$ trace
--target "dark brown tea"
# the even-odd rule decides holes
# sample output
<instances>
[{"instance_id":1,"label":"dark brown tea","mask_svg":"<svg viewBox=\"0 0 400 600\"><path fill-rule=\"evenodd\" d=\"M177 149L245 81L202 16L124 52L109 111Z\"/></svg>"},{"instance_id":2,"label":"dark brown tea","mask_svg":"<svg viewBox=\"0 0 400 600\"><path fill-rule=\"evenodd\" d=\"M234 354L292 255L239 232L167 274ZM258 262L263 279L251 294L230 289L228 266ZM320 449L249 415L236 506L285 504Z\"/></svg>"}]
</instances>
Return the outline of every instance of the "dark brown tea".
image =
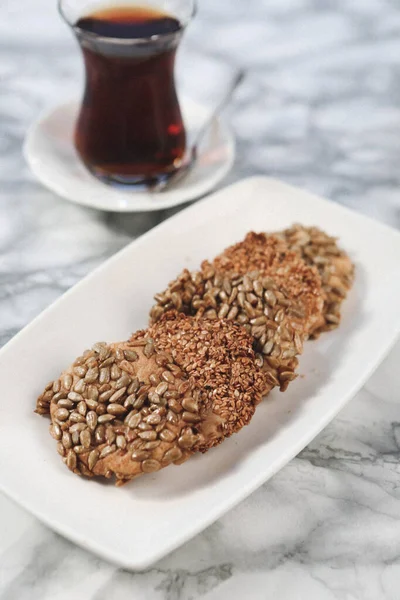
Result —
<instances>
[{"instance_id":1,"label":"dark brown tea","mask_svg":"<svg viewBox=\"0 0 400 600\"><path fill-rule=\"evenodd\" d=\"M174 83L174 65L176 51L183 29L179 21L172 16L147 7L121 6L102 10L81 18L75 24L75 32L83 50L86 72L86 84L82 108L77 123L75 138L76 148L86 166L98 176L106 180L124 183L150 182L167 176L179 167L185 152L185 132Z\"/></svg>"}]
</instances>

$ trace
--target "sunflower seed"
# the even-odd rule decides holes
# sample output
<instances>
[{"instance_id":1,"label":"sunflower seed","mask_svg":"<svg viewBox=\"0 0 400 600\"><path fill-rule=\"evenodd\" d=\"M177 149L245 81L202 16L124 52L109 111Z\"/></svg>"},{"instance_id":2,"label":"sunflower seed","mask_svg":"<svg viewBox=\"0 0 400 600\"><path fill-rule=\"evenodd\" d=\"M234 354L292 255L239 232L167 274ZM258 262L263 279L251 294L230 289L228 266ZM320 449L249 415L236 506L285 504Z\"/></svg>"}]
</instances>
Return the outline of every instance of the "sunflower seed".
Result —
<instances>
[{"instance_id":1,"label":"sunflower seed","mask_svg":"<svg viewBox=\"0 0 400 600\"><path fill-rule=\"evenodd\" d=\"M271 339L266 343L262 349L263 354L268 355L271 353L274 347L274 341Z\"/></svg>"},{"instance_id":2,"label":"sunflower seed","mask_svg":"<svg viewBox=\"0 0 400 600\"><path fill-rule=\"evenodd\" d=\"M118 435L116 439L116 444L119 449L124 449L126 448L127 442L124 436L122 435Z\"/></svg>"},{"instance_id":3,"label":"sunflower seed","mask_svg":"<svg viewBox=\"0 0 400 600\"><path fill-rule=\"evenodd\" d=\"M96 408L96 414L99 416L103 415L107 412L105 404L98 404Z\"/></svg>"},{"instance_id":4,"label":"sunflower seed","mask_svg":"<svg viewBox=\"0 0 400 600\"><path fill-rule=\"evenodd\" d=\"M111 368L110 373L111 378L112 380L116 380L120 377L122 373L119 367L114 363Z\"/></svg>"},{"instance_id":5,"label":"sunflower seed","mask_svg":"<svg viewBox=\"0 0 400 600\"><path fill-rule=\"evenodd\" d=\"M97 401L99 396L99 393L97 387L93 385L89 385L86 390L86 394L87 398L92 400Z\"/></svg>"},{"instance_id":6,"label":"sunflower seed","mask_svg":"<svg viewBox=\"0 0 400 600\"><path fill-rule=\"evenodd\" d=\"M70 409L73 408L74 404L73 402L67 399L61 399L57 402L57 406L60 408Z\"/></svg>"},{"instance_id":7,"label":"sunflower seed","mask_svg":"<svg viewBox=\"0 0 400 600\"><path fill-rule=\"evenodd\" d=\"M69 432L72 434L76 432L79 432L86 428L86 424L82 422L78 422L80 423L75 423L69 427Z\"/></svg>"},{"instance_id":8,"label":"sunflower seed","mask_svg":"<svg viewBox=\"0 0 400 600\"><path fill-rule=\"evenodd\" d=\"M157 460L153 459L147 459L143 461L141 465L143 472L148 473L154 472L157 471L161 468L161 465Z\"/></svg>"},{"instance_id":9,"label":"sunflower seed","mask_svg":"<svg viewBox=\"0 0 400 600\"><path fill-rule=\"evenodd\" d=\"M222 304L218 312L218 318L220 318L221 319L226 317L228 313L230 308L229 304Z\"/></svg>"},{"instance_id":10,"label":"sunflower seed","mask_svg":"<svg viewBox=\"0 0 400 600\"><path fill-rule=\"evenodd\" d=\"M267 303L268 304L272 307L276 306L277 300L275 293L270 289L267 289L264 293L264 298Z\"/></svg>"},{"instance_id":11,"label":"sunflower seed","mask_svg":"<svg viewBox=\"0 0 400 600\"><path fill-rule=\"evenodd\" d=\"M58 442L57 445L57 451L61 456L65 456L65 449L62 443L60 442Z\"/></svg>"},{"instance_id":12,"label":"sunflower seed","mask_svg":"<svg viewBox=\"0 0 400 600\"><path fill-rule=\"evenodd\" d=\"M72 446L73 444L71 436L68 432L64 431L61 439L63 445L65 449L69 450Z\"/></svg>"},{"instance_id":13,"label":"sunflower seed","mask_svg":"<svg viewBox=\"0 0 400 600\"><path fill-rule=\"evenodd\" d=\"M87 369L85 366L78 366L73 369L74 374L81 378L82 377L83 377L86 375Z\"/></svg>"},{"instance_id":14,"label":"sunflower seed","mask_svg":"<svg viewBox=\"0 0 400 600\"><path fill-rule=\"evenodd\" d=\"M80 441L82 446L86 449L87 449L90 447L91 443L91 435L88 429L84 429L80 434Z\"/></svg>"},{"instance_id":15,"label":"sunflower seed","mask_svg":"<svg viewBox=\"0 0 400 600\"><path fill-rule=\"evenodd\" d=\"M52 387L52 391L55 393L57 393L59 392L61 388L61 384L60 380L55 380Z\"/></svg>"},{"instance_id":16,"label":"sunflower seed","mask_svg":"<svg viewBox=\"0 0 400 600\"><path fill-rule=\"evenodd\" d=\"M136 351L132 350L124 350L124 355L126 359L127 360L131 362L137 361L139 357Z\"/></svg>"},{"instance_id":17,"label":"sunflower seed","mask_svg":"<svg viewBox=\"0 0 400 600\"><path fill-rule=\"evenodd\" d=\"M155 351L154 344L153 340L149 338L144 348L143 352L146 357L149 358L152 356Z\"/></svg>"},{"instance_id":18,"label":"sunflower seed","mask_svg":"<svg viewBox=\"0 0 400 600\"><path fill-rule=\"evenodd\" d=\"M138 450L134 452L133 452L131 456L132 460L136 461L140 461L145 460L150 458L150 452L147 452L143 450Z\"/></svg>"},{"instance_id":19,"label":"sunflower seed","mask_svg":"<svg viewBox=\"0 0 400 600\"><path fill-rule=\"evenodd\" d=\"M80 440L79 437L80 433L79 431L75 431L71 433L72 445L75 445L79 444Z\"/></svg>"},{"instance_id":20,"label":"sunflower seed","mask_svg":"<svg viewBox=\"0 0 400 600\"><path fill-rule=\"evenodd\" d=\"M168 405L171 410L176 413L178 413L182 412L182 407L180 403L176 400L175 399L171 399L170 401L169 399Z\"/></svg>"},{"instance_id":21,"label":"sunflower seed","mask_svg":"<svg viewBox=\"0 0 400 600\"><path fill-rule=\"evenodd\" d=\"M109 400L114 393L114 391L115 390L111 389L103 392L102 392L98 398L99 402L103 403Z\"/></svg>"},{"instance_id":22,"label":"sunflower seed","mask_svg":"<svg viewBox=\"0 0 400 600\"><path fill-rule=\"evenodd\" d=\"M248 300L245 300L244 305L244 309L248 317L251 319L256 317L256 313L252 306Z\"/></svg>"},{"instance_id":23,"label":"sunflower seed","mask_svg":"<svg viewBox=\"0 0 400 600\"><path fill-rule=\"evenodd\" d=\"M110 355L111 351L107 344L103 342L99 342L101 343L96 344L93 346L93 350L97 352L99 356L99 360L102 361L106 360Z\"/></svg>"},{"instance_id":24,"label":"sunflower seed","mask_svg":"<svg viewBox=\"0 0 400 600\"><path fill-rule=\"evenodd\" d=\"M117 445L113 444L110 446L106 446L101 450L100 455L100 459L104 458L110 454L116 451L116 446Z\"/></svg>"},{"instance_id":25,"label":"sunflower seed","mask_svg":"<svg viewBox=\"0 0 400 600\"><path fill-rule=\"evenodd\" d=\"M51 397L47 397L43 396L43 400L47 401L47 399L50 403L51 399L53 402L57 402L62 399L66 399L67 395L66 392L62 391L55 394ZM45 394L49 393L49 395L51 395L53 394L48 392Z\"/></svg>"},{"instance_id":26,"label":"sunflower seed","mask_svg":"<svg viewBox=\"0 0 400 600\"><path fill-rule=\"evenodd\" d=\"M270 372L267 372L266 375L266 380L273 386L279 386L279 382L277 378Z\"/></svg>"},{"instance_id":27,"label":"sunflower seed","mask_svg":"<svg viewBox=\"0 0 400 600\"><path fill-rule=\"evenodd\" d=\"M151 425L158 425L161 421L161 417L159 414L153 413L152 413L145 419L148 424Z\"/></svg>"},{"instance_id":28,"label":"sunflower seed","mask_svg":"<svg viewBox=\"0 0 400 600\"><path fill-rule=\"evenodd\" d=\"M125 386L117 391L111 396L109 400L111 404L113 403L117 403L124 395L126 391L127 388Z\"/></svg>"},{"instance_id":29,"label":"sunflower seed","mask_svg":"<svg viewBox=\"0 0 400 600\"><path fill-rule=\"evenodd\" d=\"M85 381L88 383L93 383L98 380L99 374L99 369L96 367L92 368L90 368L87 372L85 376Z\"/></svg>"},{"instance_id":30,"label":"sunflower seed","mask_svg":"<svg viewBox=\"0 0 400 600\"><path fill-rule=\"evenodd\" d=\"M80 401L77 407L78 413L85 417L86 415L87 410L87 406L85 402L84 401Z\"/></svg>"},{"instance_id":31,"label":"sunflower seed","mask_svg":"<svg viewBox=\"0 0 400 600\"><path fill-rule=\"evenodd\" d=\"M138 433L139 437L143 440L149 441L153 441L157 438L157 434L155 431L151 430L147 431L142 431Z\"/></svg>"},{"instance_id":32,"label":"sunflower seed","mask_svg":"<svg viewBox=\"0 0 400 600\"><path fill-rule=\"evenodd\" d=\"M153 373L153 374L150 375L149 378L150 383L154 386L156 386L158 385L160 380L159 379L158 375Z\"/></svg>"},{"instance_id":33,"label":"sunflower seed","mask_svg":"<svg viewBox=\"0 0 400 600\"><path fill-rule=\"evenodd\" d=\"M99 454L98 450L95 449L91 451L88 458L88 466L90 470L93 470L99 458Z\"/></svg>"},{"instance_id":34,"label":"sunflower seed","mask_svg":"<svg viewBox=\"0 0 400 600\"><path fill-rule=\"evenodd\" d=\"M141 421L142 417L143 416L139 413L133 414L131 413L127 418L125 421L129 428L134 429L138 426Z\"/></svg>"},{"instance_id":35,"label":"sunflower seed","mask_svg":"<svg viewBox=\"0 0 400 600\"><path fill-rule=\"evenodd\" d=\"M64 408L60 408L55 412L55 416L59 421L63 421L67 420L69 416L69 412L68 410Z\"/></svg>"},{"instance_id":36,"label":"sunflower seed","mask_svg":"<svg viewBox=\"0 0 400 600\"><path fill-rule=\"evenodd\" d=\"M130 408L133 404L136 398L136 396L135 394L131 394L131 395L127 397L124 401L124 404L123 404L125 408Z\"/></svg>"},{"instance_id":37,"label":"sunflower seed","mask_svg":"<svg viewBox=\"0 0 400 600\"><path fill-rule=\"evenodd\" d=\"M176 438L176 434L170 430L165 428L160 432L159 436L161 440L167 442L171 442Z\"/></svg>"},{"instance_id":38,"label":"sunflower seed","mask_svg":"<svg viewBox=\"0 0 400 600\"><path fill-rule=\"evenodd\" d=\"M70 392L67 397L73 402L80 402L82 399L83 401L83 396L81 394L74 392Z\"/></svg>"},{"instance_id":39,"label":"sunflower seed","mask_svg":"<svg viewBox=\"0 0 400 600\"><path fill-rule=\"evenodd\" d=\"M97 360L95 356L91 355L86 361L85 363L89 370L98 366Z\"/></svg>"},{"instance_id":40,"label":"sunflower seed","mask_svg":"<svg viewBox=\"0 0 400 600\"><path fill-rule=\"evenodd\" d=\"M235 319L237 315L239 310L237 306L232 306L228 314L227 315L227 319L229 320L233 320Z\"/></svg>"},{"instance_id":41,"label":"sunflower seed","mask_svg":"<svg viewBox=\"0 0 400 600\"><path fill-rule=\"evenodd\" d=\"M75 452L71 449L70 449L67 454L66 460L66 464L68 468L72 471L76 468L77 464L77 458Z\"/></svg>"},{"instance_id":42,"label":"sunflower seed","mask_svg":"<svg viewBox=\"0 0 400 600\"><path fill-rule=\"evenodd\" d=\"M256 356L255 363L257 367L261 369L262 368L264 363L264 359L262 355L261 354L257 354Z\"/></svg>"},{"instance_id":43,"label":"sunflower seed","mask_svg":"<svg viewBox=\"0 0 400 600\"><path fill-rule=\"evenodd\" d=\"M110 368L108 367L102 367L100 370L99 378L99 382L100 384L109 383L110 379Z\"/></svg>"},{"instance_id":44,"label":"sunflower seed","mask_svg":"<svg viewBox=\"0 0 400 600\"><path fill-rule=\"evenodd\" d=\"M132 407L136 409L141 409L147 397L147 394L143 394L138 397L132 402Z\"/></svg>"},{"instance_id":45,"label":"sunflower seed","mask_svg":"<svg viewBox=\"0 0 400 600\"><path fill-rule=\"evenodd\" d=\"M182 407L186 410L193 413L197 413L199 409L198 404L192 397L184 397L182 401Z\"/></svg>"},{"instance_id":46,"label":"sunflower seed","mask_svg":"<svg viewBox=\"0 0 400 600\"><path fill-rule=\"evenodd\" d=\"M95 439L98 444L101 444L105 442L105 427L104 425L100 425L96 428L95 433Z\"/></svg>"},{"instance_id":47,"label":"sunflower seed","mask_svg":"<svg viewBox=\"0 0 400 600\"><path fill-rule=\"evenodd\" d=\"M105 423L113 421L115 419L115 415L109 414L103 414L98 417L98 423L102 424Z\"/></svg>"},{"instance_id":48,"label":"sunflower seed","mask_svg":"<svg viewBox=\"0 0 400 600\"><path fill-rule=\"evenodd\" d=\"M253 282L253 287L255 292L258 297L262 298L264 291L262 283L258 280L257 280Z\"/></svg>"},{"instance_id":49,"label":"sunflower seed","mask_svg":"<svg viewBox=\"0 0 400 600\"><path fill-rule=\"evenodd\" d=\"M161 375L162 378L165 382L173 384L175 381L175 379L171 372L167 371L163 371L163 372Z\"/></svg>"},{"instance_id":50,"label":"sunflower seed","mask_svg":"<svg viewBox=\"0 0 400 600\"><path fill-rule=\"evenodd\" d=\"M89 399L86 400L87 407L91 410L95 411L98 405L98 401L97 403L96 401Z\"/></svg>"},{"instance_id":51,"label":"sunflower seed","mask_svg":"<svg viewBox=\"0 0 400 600\"><path fill-rule=\"evenodd\" d=\"M68 391L71 388L73 380L72 376L69 374L65 374L62 378L62 387L66 390Z\"/></svg>"},{"instance_id":52,"label":"sunflower seed","mask_svg":"<svg viewBox=\"0 0 400 600\"><path fill-rule=\"evenodd\" d=\"M52 423L52 425L50 427L50 433L52 437L58 441L61 439L62 435L62 431L60 427L57 423Z\"/></svg>"},{"instance_id":53,"label":"sunflower seed","mask_svg":"<svg viewBox=\"0 0 400 600\"><path fill-rule=\"evenodd\" d=\"M138 426L138 428L142 431L151 430L152 428L152 426L144 420Z\"/></svg>"},{"instance_id":54,"label":"sunflower seed","mask_svg":"<svg viewBox=\"0 0 400 600\"><path fill-rule=\"evenodd\" d=\"M79 413L75 411L69 415L70 419L71 422L76 423L80 423L85 422L85 418Z\"/></svg>"},{"instance_id":55,"label":"sunflower seed","mask_svg":"<svg viewBox=\"0 0 400 600\"><path fill-rule=\"evenodd\" d=\"M117 348L115 351L116 358L119 362L120 361L124 359L124 353L122 348Z\"/></svg>"},{"instance_id":56,"label":"sunflower seed","mask_svg":"<svg viewBox=\"0 0 400 600\"><path fill-rule=\"evenodd\" d=\"M98 418L97 414L93 411L89 411L86 416L86 421L91 431L93 431L96 429Z\"/></svg>"},{"instance_id":57,"label":"sunflower seed","mask_svg":"<svg viewBox=\"0 0 400 600\"><path fill-rule=\"evenodd\" d=\"M139 388L140 385L139 380L136 376L132 381L127 390L128 394L132 394L136 392Z\"/></svg>"},{"instance_id":58,"label":"sunflower seed","mask_svg":"<svg viewBox=\"0 0 400 600\"><path fill-rule=\"evenodd\" d=\"M188 449L192 448L195 443L196 443L197 439L194 435L189 434L185 434L180 437L179 436L178 442L179 446L184 449Z\"/></svg>"},{"instance_id":59,"label":"sunflower seed","mask_svg":"<svg viewBox=\"0 0 400 600\"><path fill-rule=\"evenodd\" d=\"M110 356L100 363L100 368L108 367L114 364L116 357L114 356Z\"/></svg>"},{"instance_id":60,"label":"sunflower seed","mask_svg":"<svg viewBox=\"0 0 400 600\"><path fill-rule=\"evenodd\" d=\"M164 394L168 389L168 383L164 381L158 384L155 390L155 393L159 396L163 396Z\"/></svg>"},{"instance_id":61,"label":"sunflower seed","mask_svg":"<svg viewBox=\"0 0 400 600\"><path fill-rule=\"evenodd\" d=\"M201 420L200 416L187 411L184 411L182 415L182 420L188 423L195 423Z\"/></svg>"},{"instance_id":62,"label":"sunflower seed","mask_svg":"<svg viewBox=\"0 0 400 600\"><path fill-rule=\"evenodd\" d=\"M179 448L175 447L170 449L165 453L165 454L162 460L163 460L164 463L169 464L174 461L179 460L182 456L182 452Z\"/></svg>"},{"instance_id":63,"label":"sunflower seed","mask_svg":"<svg viewBox=\"0 0 400 600\"><path fill-rule=\"evenodd\" d=\"M106 435L105 433L106 440L109 445L113 444L116 438L116 435L113 429L111 427L106 429Z\"/></svg>"},{"instance_id":64,"label":"sunflower seed","mask_svg":"<svg viewBox=\"0 0 400 600\"><path fill-rule=\"evenodd\" d=\"M171 411L170 410L167 414L167 421L172 424L177 424L179 420L178 416Z\"/></svg>"},{"instance_id":65,"label":"sunflower seed","mask_svg":"<svg viewBox=\"0 0 400 600\"><path fill-rule=\"evenodd\" d=\"M85 382L83 379L79 379L74 386L74 391L81 394L84 392L85 392L86 386Z\"/></svg>"},{"instance_id":66,"label":"sunflower seed","mask_svg":"<svg viewBox=\"0 0 400 600\"><path fill-rule=\"evenodd\" d=\"M107 406L107 411L109 415L120 416L125 415L127 411L127 409L123 406L119 404L115 403L112 403ZM100 421L101 417L99 417L99 422L103 422L105 421Z\"/></svg>"},{"instance_id":67,"label":"sunflower seed","mask_svg":"<svg viewBox=\"0 0 400 600\"><path fill-rule=\"evenodd\" d=\"M79 443L79 439L78 441L78 445L75 445L73 448L73 452L74 450L75 454L82 454L88 451Z\"/></svg>"},{"instance_id":68,"label":"sunflower seed","mask_svg":"<svg viewBox=\"0 0 400 600\"><path fill-rule=\"evenodd\" d=\"M148 450L151 451L158 447L161 443L161 441L159 440L154 441L146 442L143 447L144 450Z\"/></svg>"},{"instance_id":69,"label":"sunflower seed","mask_svg":"<svg viewBox=\"0 0 400 600\"><path fill-rule=\"evenodd\" d=\"M124 388L126 389L129 385L131 381L131 378L125 373L116 381L115 388L117 390L121 390L119 389Z\"/></svg>"},{"instance_id":70,"label":"sunflower seed","mask_svg":"<svg viewBox=\"0 0 400 600\"><path fill-rule=\"evenodd\" d=\"M157 405L160 404L160 397L157 392L153 391L148 393L148 398L152 403Z\"/></svg>"}]
</instances>

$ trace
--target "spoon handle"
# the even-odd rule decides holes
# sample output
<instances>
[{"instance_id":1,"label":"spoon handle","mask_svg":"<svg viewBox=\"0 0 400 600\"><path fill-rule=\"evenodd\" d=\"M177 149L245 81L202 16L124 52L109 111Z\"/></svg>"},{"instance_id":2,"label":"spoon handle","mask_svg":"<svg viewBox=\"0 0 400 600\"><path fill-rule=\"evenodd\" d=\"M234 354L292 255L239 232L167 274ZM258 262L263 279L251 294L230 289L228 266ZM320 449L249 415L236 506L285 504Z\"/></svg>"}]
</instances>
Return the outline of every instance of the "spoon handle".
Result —
<instances>
[{"instance_id":1,"label":"spoon handle","mask_svg":"<svg viewBox=\"0 0 400 600\"><path fill-rule=\"evenodd\" d=\"M210 115L203 124L196 134L192 147L192 152L195 157L198 148L205 135L208 131L217 115L224 109L231 99L236 89L244 79L245 73L243 70L238 70L230 82L222 97Z\"/></svg>"},{"instance_id":2,"label":"spoon handle","mask_svg":"<svg viewBox=\"0 0 400 600\"><path fill-rule=\"evenodd\" d=\"M197 159L198 149L201 142L211 127L216 117L223 109L227 105L236 89L242 81L244 77L244 70L238 70L232 79L223 96L210 115L203 124L196 134L192 145L188 154L188 158L184 164L164 182L158 182L157 184L149 186L149 192L156 193L165 192L172 188L186 177L192 169Z\"/></svg>"}]
</instances>

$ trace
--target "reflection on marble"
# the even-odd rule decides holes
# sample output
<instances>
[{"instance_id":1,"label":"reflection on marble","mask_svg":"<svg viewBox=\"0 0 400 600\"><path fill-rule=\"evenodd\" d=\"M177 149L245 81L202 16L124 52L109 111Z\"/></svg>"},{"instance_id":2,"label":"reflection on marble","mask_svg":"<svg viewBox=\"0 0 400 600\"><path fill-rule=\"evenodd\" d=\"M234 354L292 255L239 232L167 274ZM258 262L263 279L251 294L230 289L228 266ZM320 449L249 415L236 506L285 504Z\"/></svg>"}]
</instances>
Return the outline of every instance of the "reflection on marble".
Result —
<instances>
[{"instance_id":1,"label":"reflection on marble","mask_svg":"<svg viewBox=\"0 0 400 600\"><path fill-rule=\"evenodd\" d=\"M0 496L0 600L106 600L148 599L173 600L242 598L292 600L398 600L400 571L400 405L398 400L400 348L399 344L356 398L297 458L243 503L190 542L143 573L130 573L119 570L56 535L5 498ZM199 0L199 13L186 38L179 61L181 86L196 96L211 97L215 79L209 76L210 61L227 72L236 65L246 69L246 79L228 113L238 138L238 156L227 182L252 174L268 174L305 187L395 226L400 227L400 86L400 8L396 0L223 0ZM22 158L21 144L28 125L44 108L80 92L82 71L79 55L73 39L56 14L56 1L5 0L1 5L0 44L0 345L6 341L68 288L121 247L175 211L135 215L105 214L64 202L40 186L30 174Z\"/></svg>"}]
</instances>

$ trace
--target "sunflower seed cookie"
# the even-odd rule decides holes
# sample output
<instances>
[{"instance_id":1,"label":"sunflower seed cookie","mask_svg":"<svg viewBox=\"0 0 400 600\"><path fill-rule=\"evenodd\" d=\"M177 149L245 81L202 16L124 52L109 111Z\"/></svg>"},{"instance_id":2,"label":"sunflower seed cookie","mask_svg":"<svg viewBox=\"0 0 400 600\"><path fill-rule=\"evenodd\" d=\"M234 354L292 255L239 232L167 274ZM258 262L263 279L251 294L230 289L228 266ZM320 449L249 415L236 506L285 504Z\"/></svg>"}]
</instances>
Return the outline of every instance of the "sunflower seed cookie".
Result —
<instances>
[{"instance_id":1,"label":"sunflower seed cookie","mask_svg":"<svg viewBox=\"0 0 400 600\"><path fill-rule=\"evenodd\" d=\"M51 415L50 433L57 441L57 449L67 467L76 474L88 476L115 477L118 486L145 473L155 472L172 463L179 464L198 451L204 451L217 444L249 422L260 399L264 383L264 377L256 365L250 336L238 326L228 321L217 320L213 325L212 331L202 328L189 317L169 315L149 332L144 331L134 334L129 342L114 344L99 343L81 356L53 382L47 386L37 401L36 413ZM182 336L173 353L166 352L168 341L177 338L176 327L182 331ZM185 361L179 354L173 355L188 336L192 340L185 351ZM210 348L206 349L211 337L213 342Z\"/></svg>"}]
</instances>

